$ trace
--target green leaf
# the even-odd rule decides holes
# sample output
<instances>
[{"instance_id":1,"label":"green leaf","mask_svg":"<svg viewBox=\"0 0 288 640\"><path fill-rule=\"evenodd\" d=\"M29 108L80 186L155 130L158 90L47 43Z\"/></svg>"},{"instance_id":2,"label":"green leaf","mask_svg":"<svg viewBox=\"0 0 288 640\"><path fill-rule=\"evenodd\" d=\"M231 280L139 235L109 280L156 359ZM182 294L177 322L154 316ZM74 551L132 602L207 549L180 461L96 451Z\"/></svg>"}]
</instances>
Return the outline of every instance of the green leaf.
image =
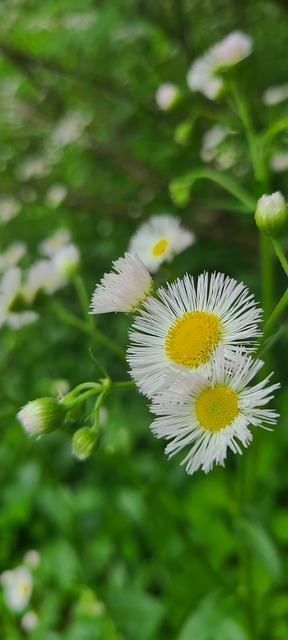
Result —
<instances>
[{"instance_id":1,"label":"green leaf","mask_svg":"<svg viewBox=\"0 0 288 640\"><path fill-rule=\"evenodd\" d=\"M195 640L210 640L211 629L215 630L216 627L224 620L225 614L223 610L220 606L220 592L214 592L201 601L201 602L196 610L189 616L176 639L179 640L191 640L195 638Z\"/></svg>"},{"instance_id":2,"label":"green leaf","mask_svg":"<svg viewBox=\"0 0 288 640\"><path fill-rule=\"evenodd\" d=\"M219 627L213 635L211 635L211 640L249 640L249 637L244 629L239 625L238 621L228 617L220 623Z\"/></svg>"},{"instance_id":3,"label":"green leaf","mask_svg":"<svg viewBox=\"0 0 288 640\"><path fill-rule=\"evenodd\" d=\"M195 181L202 179L205 179L213 182L217 184L233 196L245 206L245 213L250 213L255 211L256 205L256 199L237 184L239 183L235 181L231 177L223 173L219 173L211 169L199 168L187 174L171 181L170 186L170 193L173 203L180 207L187 205L189 201L190 193L192 187Z\"/></svg>"},{"instance_id":4,"label":"green leaf","mask_svg":"<svg viewBox=\"0 0 288 640\"><path fill-rule=\"evenodd\" d=\"M236 522L236 533L247 548L251 550L254 555L260 562L270 576L276 581L280 580L282 572L281 564L278 552L270 536L261 524L242 517Z\"/></svg>"},{"instance_id":5,"label":"green leaf","mask_svg":"<svg viewBox=\"0 0 288 640\"><path fill-rule=\"evenodd\" d=\"M157 631L164 615L164 606L154 597L138 589L119 589L114 587L110 590L109 599L109 608L116 626L123 634L126 640L151 640L157 637Z\"/></svg>"}]
</instances>

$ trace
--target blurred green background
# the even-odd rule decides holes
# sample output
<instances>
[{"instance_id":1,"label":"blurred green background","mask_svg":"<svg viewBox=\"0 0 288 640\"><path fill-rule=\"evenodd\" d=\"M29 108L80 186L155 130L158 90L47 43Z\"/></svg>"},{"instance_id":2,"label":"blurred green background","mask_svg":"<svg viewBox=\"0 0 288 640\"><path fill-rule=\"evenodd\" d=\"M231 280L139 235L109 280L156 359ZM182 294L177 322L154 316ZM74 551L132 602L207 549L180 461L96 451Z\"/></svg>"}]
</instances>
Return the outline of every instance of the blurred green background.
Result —
<instances>
[{"instance_id":1,"label":"blurred green background","mask_svg":"<svg viewBox=\"0 0 288 640\"><path fill-rule=\"evenodd\" d=\"M21 616L10 612L1 593L0 638L11 640L27 637L52 640L247 640L247 577L239 562L240 554L253 553L254 606L261 640L288 640L287 547L288 543L287 486L287 362L288 332L284 325L272 356L275 378L283 383L275 404L282 416L274 433L257 432L246 456L255 448L257 465L253 493L239 510L236 464L243 465L230 454L226 467L189 477L176 459L166 460L162 444L151 435L148 402L135 391L116 391L107 402L101 444L93 457L81 464L71 456L71 435L89 416L89 405L77 422L39 440L27 438L14 416L28 400L55 393L55 380L66 379L71 386L102 376L92 355L105 366L113 380L128 380L126 364L96 340L63 321L53 304L56 300L81 319L79 302L72 284L54 295L38 302L39 321L17 331L1 327L1 433L0 466L2 498L0 517L0 571L15 568L29 549L37 549L41 555L30 606L38 615L38 627L29 633L21 628ZM239 122L225 101L213 102L188 90L185 77L193 60L233 30L242 30L254 39L254 52L238 72L257 130L270 127L287 117L287 102L269 108L260 100L266 87L287 82L288 2L283 1L215 0L140 0L70 1L2 0L0 36L0 190L1 252L17 239L28 244L21 266L25 269L37 259L39 243L59 228L68 228L81 254L81 272L90 298L96 283L126 249L133 231L153 213L176 213L195 234L198 242L155 276L158 283L189 272L195 275L216 269L245 282L260 300L258 241L253 215L244 215L238 202L218 185L199 180L183 203L170 187L171 181L204 164L200 159L202 135L217 121L239 132ZM233 178L256 197L261 195L253 177L242 131L231 138L239 158ZM97 316L97 326L125 349L130 319L125 315ZM165 81L177 84L182 96L175 108L164 112L156 106L155 92ZM288 148L288 121L271 140L270 155ZM287 171L271 174L271 189L288 193ZM279 298L285 287L285 277L275 264ZM64 195L59 203L52 193L59 184ZM18 214L8 220L5 211L14 209Z\"/></svg>"}]
</instances>

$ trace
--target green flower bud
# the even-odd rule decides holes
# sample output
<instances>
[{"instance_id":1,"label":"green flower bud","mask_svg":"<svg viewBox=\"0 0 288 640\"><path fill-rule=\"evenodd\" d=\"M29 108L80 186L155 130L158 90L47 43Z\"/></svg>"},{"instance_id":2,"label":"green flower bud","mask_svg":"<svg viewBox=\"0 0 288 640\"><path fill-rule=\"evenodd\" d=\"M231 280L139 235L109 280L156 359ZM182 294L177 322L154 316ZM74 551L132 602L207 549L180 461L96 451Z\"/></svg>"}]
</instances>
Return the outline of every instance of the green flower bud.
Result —
<instances>
[{"instance_id":1,"label":"green flower bud","mask_svg":"<svg viewBox=\"0 0 288 640\"><path fill-rule=\"evenodd\" d=\"M258 228L268 236L276 237L284 232L288 227L288 210L283 195L278 191L270 195L264 195L258 200L255 215L255 220Z\"/></svg>"},{"instance_id":2,"label":"green flower bud","mask_svg":"<svg viewBox=\"0 0 288 640\"><path fill-rule=\"evenodd\" d=\"M59 427L63 422L68 408L59 403L57 399L50 397L44 397L27 403L18 413L17 417L26 432L30 435L40 435L51 432Z\"/></svg>"},{"instance_id":3,"label":"green flower bud","mask_svg":"<svg viewBox=\"0 0 288 640\"><path fill-rule=\"evenodd\" d=\"M72 442L72 447L73 455L81 461L85 460L93 454L96 448L97 441L96 440L95 433L90 427L84 426L75 432Z\"/></svg>"}]
</instances>

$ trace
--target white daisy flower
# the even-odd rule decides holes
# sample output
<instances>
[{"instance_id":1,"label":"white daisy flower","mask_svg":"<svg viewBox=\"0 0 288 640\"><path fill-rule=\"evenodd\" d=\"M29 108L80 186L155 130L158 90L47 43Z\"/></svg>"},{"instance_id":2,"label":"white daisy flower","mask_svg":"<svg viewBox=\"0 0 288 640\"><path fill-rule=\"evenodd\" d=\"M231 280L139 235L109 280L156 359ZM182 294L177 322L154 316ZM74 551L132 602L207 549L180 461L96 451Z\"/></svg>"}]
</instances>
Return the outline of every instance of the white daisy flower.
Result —
<instances>
[{"instance_id":1,"label":"white daisy flower","mask_svg":"<svg viewBox=\"0 0 288 640\"><path fill-rule=\"evenodd\" d=\"M3 586L6 603L8 607L11 611L18 612L22 611L27 605L31 596L33 585L33 580L32 575L28 568L24 566L20 566L11 571L4 572L3 579L1 575L1 581Z\"/></svg>"},{"instance_id":2,"label":"white daisy flower","mask_svg":"<svg viewBox=\"0 0 288 640\"><path fill-rule=\"evenodd\" d=\"M178 87L172 83L164 83L160 85L156 93L155 99L159 109L164 110L168 110L176 104L177 100L180 95Z\"/></svg>"},{"instance_id":3,"label":"white daisy flower","mask_svg":"<svg viewBox=\"0 0 288 640\"><path fill-rule=\"evenodd\" d=\"M47 257L51 257L56 251L67 244L69 244L71 240L71 235L69 229L58 229L55 233L44 240L40 243L39 248L39 252L43 255Z\"/></svg>"},{"instance_id":4,"label":"white daisy flower","mask_svg":"<svg viewBox=\"0 0 288 640\"><path fill-rule=\"evenodd\" d=\"M10 245L6 251L0 254L0 270L4 270L11 266L15 266L20 261L27 251L27 247L24 243L19 241L20 242L15 242Z\"/></svg>"},{"instance_id":5,"label":"white daisy flower","mask_svg":"<svg viewBox=\"0 0 288 640\"><path fill-rule=\"evenodd\" d=\"M188 72L187 79L189 88L193 91L199 91L210 99L216 99L224 87L224 81L218 74L249 56L252 51L252 39L244 33L234 31L221 41L212 47L201 57L195 60Z\"/></svg>"},{"instance_id":6,"label":"white daisy flower","mask_svg":"<svg viewBox=\"0 0 288 640\"><path fill-rule=\"evenodd\" d=\"M28 303L32 303L35 297L40 290L44 291L48 295L53 293L67 284L67 278L60 274L52 260L43 260L38 261L31 266L26 275L26 280L23 286L23 290L22 292L23 296Z\"/></svg>"},{"instance_id":7,"label":"white daisy flower","mask_svg":"<svg viewBox=\"0 0 288 640\"><path fill-rule=\"evenodd\" d=\"M262 409L273 397L273 391L278 388L279 384L267 386L271 374L254 386L247 386L264 364L260 359L255 361L250 357L244 356L239 348L229 362L224 357L224 350L220 345L210 366L208 375L190 372L178 376L165 391L153 399L151 410L157 417L151 425L151 430L156 436L170 441L165 450L168 455L172 456L187 446L189 450L181 464L186 464L187 473L191 474L200 468L206 473L212 469L214 463L224 466L228 448L241 455L241 445L247 448L253 437L248 425L269 428L264 426L274 424L278 415L271 409Z\"/></svg>"},{"instance_id":8,"label":"white daisy flower","mask_svg":"<svg viewBox=\"0 0 288 640\"><path fill-rule=\"evenodd\" d=\"M151 291L153 283L151 276L137 254L126 252L124 256L113 262L113 271L104 275L99 284L97 285L91 301L91 314L96 314L120 311L121 312L132 313L147 297Z\"/></svg>"},{"instance_id":9,"label":"white daisy flower","mask_svg":"<svg viewBox=\"0 0 288 640\"><path fill-rule=\"evenodd\" d=\"M262 99L263 103L267 106L271 106L280 103L288 98L288 83L285 84L268 87L263 94Z\"/></svg>"},{"instance_id":10,"label":"white daisy flower","mask_svg":"<svg viewBox=\"0 0 288 640\"><path fill-rule=\"evenodd\" d=\"M80 262L80 253L78 248L73 244L71 243L58 249L54 254L52 258L54 264L58 272L63 276L68 278L75 274L78 270Z\"/></svg>"},{"instance_id":11,"label":"white daisy flower","mask_svg":"<svg viewBox=\"0 0 288 640\"><path fill-rule=\"evenodd\" d=\"M273 155L270 161L270 166L271 170L277 173L280 173L288 170L288 152L286 151L281 151L283 152L278 152Z\"/></svg>"},{"instance_id":12,"label":"white daisy flower","mask_svg":"<svg viewBox=\"0 0 288 640\"><path fill-rule=\"evenodd\" d=\"M157 297L148 297L134 321L130 335L131 345L128 349L128 361L131 367L131 374L142 392L149 397L165 387L167 372L189 369L195 369L210 361L215 348L221 341L224 345L226 357L232 355L236 347L254 339L260 335L258 327L262 311L257 307L253 296L244 285L220 273L207 274L203 272L196 281L187 274L182 278L157 290Z\"/></svg>"},{"instance_id":13,"label":"white daisy flower","mask_svg":"<svg viewBox=\"0 0 288 640\"><path fill-rule=\"evenodd\" d=\"M6 323L12 328L17 329L36 320L38 318L38 314L32 311L27 311L19 312L13 310L13 305L16 300L22 293L22 282L21 284L22 277L21 270L17 267L13 266L9 268L5 272L0 283L0 326Z\"/></svg>"},{"instance_id":14,"label":"white daisy flower","mask_svg":"<svg viewBox=\"0 0 288 640\"><path fill-rule=\"evenodd\" d=\"M155 273L164 261L171 261L175 255L181 252L195 242L195 237L192 232L182 227L178 218L171 215L155 215L142 225L138 229L130 242L129 251L135 251L149 271Z\"/></svg>"}]
</instances>

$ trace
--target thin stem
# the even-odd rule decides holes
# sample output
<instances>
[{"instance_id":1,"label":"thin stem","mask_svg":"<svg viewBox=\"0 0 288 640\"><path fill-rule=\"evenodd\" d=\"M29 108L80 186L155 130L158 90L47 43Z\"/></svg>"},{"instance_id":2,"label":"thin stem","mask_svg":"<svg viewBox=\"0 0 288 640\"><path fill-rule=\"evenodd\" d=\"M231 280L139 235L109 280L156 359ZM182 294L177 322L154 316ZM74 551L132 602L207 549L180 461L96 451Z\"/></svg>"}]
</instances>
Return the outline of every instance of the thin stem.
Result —
<instances>
[{"instance_id":1,"label":"thin stem","mask_svg":"<svg viewBox=\"0 0 288 640\"><path fill-rule=\"evenodd\" d=\"M60 319L66 323L77 328L81 331L90 335L95 338L98 342L107 348L120 358L125 362L125 353L121 347L120 347L104 333L98 329L90 326L76 316L72 315L57 302L57 304L55 301L51 304L53 309Z\"/></svg>"},{"instance_id":2,"label":"thin stem","mask_svg":"<svg viewBox=\"0 0 288 640\"><path fill-rule=\"evenodd\" d=\"M276 254L285 273L288 278L288 263L286 259L282 249L279 242L276 238L271 238L272 243Z\"/></svg>"},{"instance_id":3,"label":"thin stem","mask_svg":"<svg viewBox=\"0 0 288 640\"><path fill-rule=\"evenodd\" d=\"M269 333L281 314L288 305L288 287L280 300L271 314L264 327L262 337L260 341L260 345L263 343Z\"/></svg>"},{"instance_id":4,"label":"thin stem","mask_svg":"<svg viewBox=\"0 0 288 640\"><path fill-rule=\"evenodd\" d=\"M79 396L77 396L73 401L73 398L70 402L68 398L67 405L69 410L78 404L82 403L85 400L89 398L94 395L101 393L102 390L103 392L103 386L101 385L97 385L97 387L95 387L86 392ZM64 404L65 407L65 401L63 404Z\"/></svg>"},{"instance_id":5,"label":"thin stem","mask_svg":"<svg viewBox=\"0 0 288 640\"><path fill-rule=\"evenodd\" d=\"M125 381L121 382L112 382L111 384L111 388L114 389L125 389L134 388L136 387L136 383L133 381Z\"/></svg>"},{"instance_id":6,"label":"thin stem","mask_svg":"<svg viewBox=\"0 0 288 640\"><path fill-rule=\"evenodd\" d=\"M93 316L89 312L90 308L89 304L89 300L85 286L82 277L78 274L74 274L73 279L74 285L76 290L81 307L84 317L87 323L90 327L94 328Z\"/></svg>"},{"instance_id":7,"label":"thin stem","mask_svg":"<svg viewBox=\"0 0 288 640\"><path fill-rule=\"evenodd\" d=\"M273 306L273 288L274 290L273 264L271 248L269 238L262 233L260 233L260 254L261 276L261 294L263 313L263 318L265 323L267 321L271 313Z\"/></svg>"}]
</instances>

